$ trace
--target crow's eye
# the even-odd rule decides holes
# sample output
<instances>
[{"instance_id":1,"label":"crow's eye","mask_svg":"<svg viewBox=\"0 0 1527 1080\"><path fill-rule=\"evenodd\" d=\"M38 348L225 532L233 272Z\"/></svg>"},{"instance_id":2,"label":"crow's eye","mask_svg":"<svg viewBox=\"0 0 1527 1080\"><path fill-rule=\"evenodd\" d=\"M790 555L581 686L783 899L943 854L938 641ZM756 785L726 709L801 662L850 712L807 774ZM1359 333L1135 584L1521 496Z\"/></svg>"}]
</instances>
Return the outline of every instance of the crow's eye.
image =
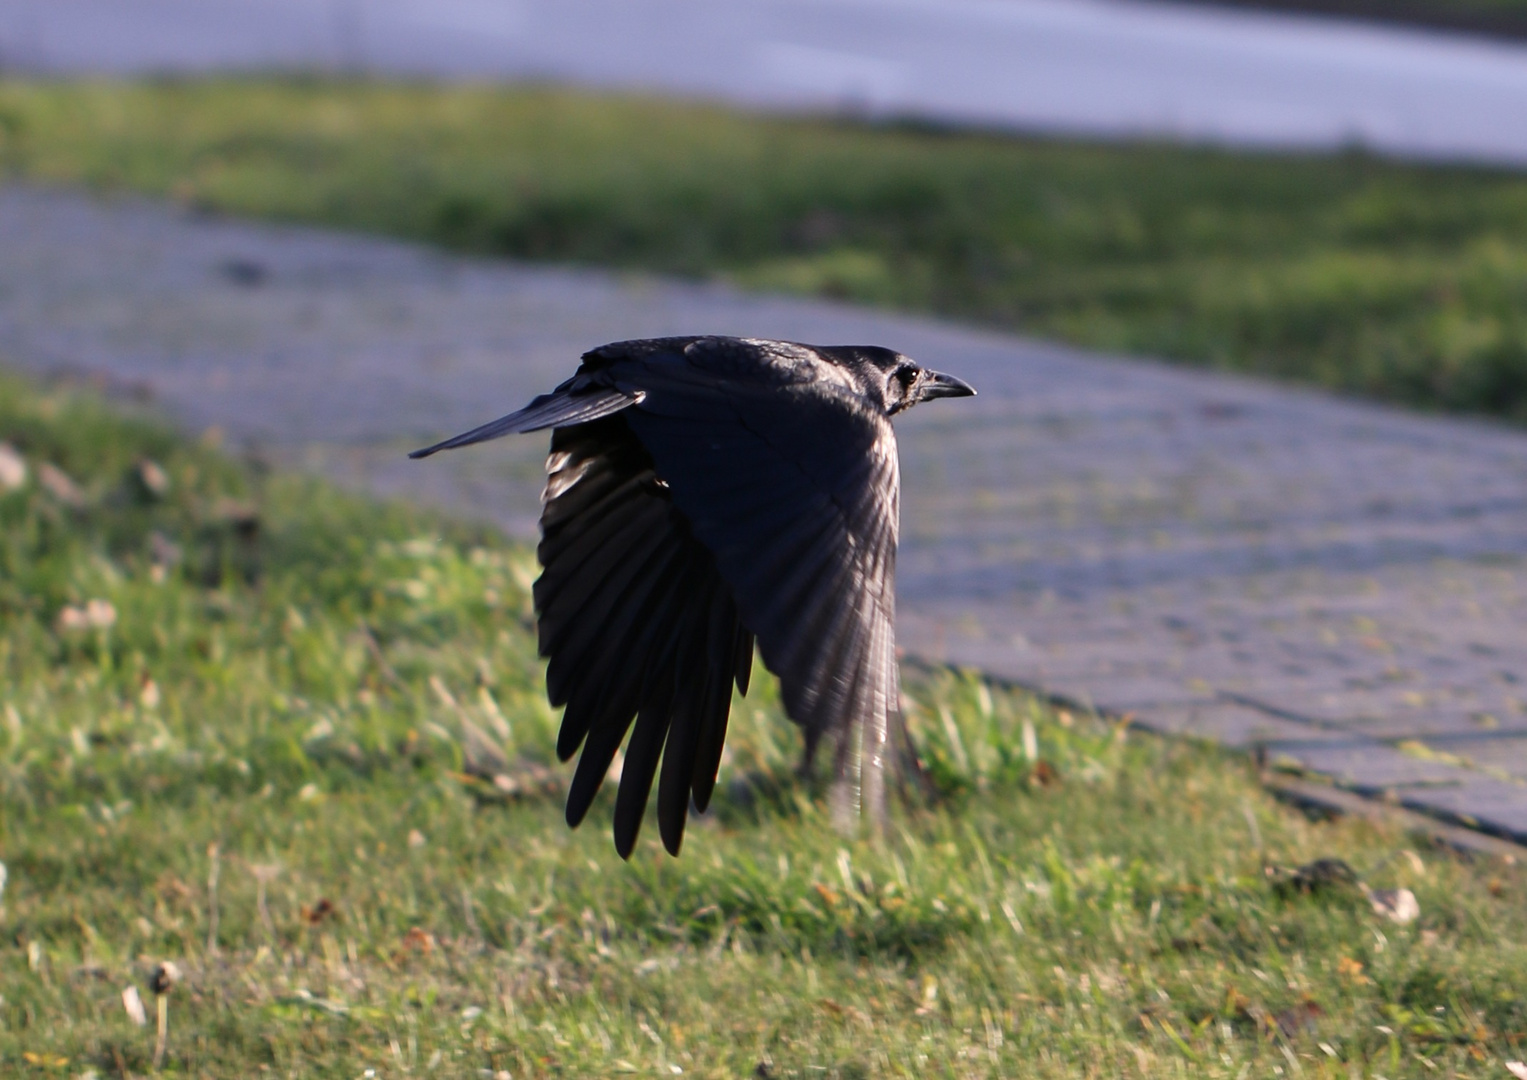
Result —
<instances>
[{"instance_id":1,"label":"crow's eye","mask_svg":"<svg viewBox=\"0 0 1527 1080\"><path fill-rule=\"evenodd\" d=\"M895 370L893 377L901 386L903 393L907 392L911 387L915 380L917 375L917 369L909 367L902 367Z\"/></svg>"}]
</instances>

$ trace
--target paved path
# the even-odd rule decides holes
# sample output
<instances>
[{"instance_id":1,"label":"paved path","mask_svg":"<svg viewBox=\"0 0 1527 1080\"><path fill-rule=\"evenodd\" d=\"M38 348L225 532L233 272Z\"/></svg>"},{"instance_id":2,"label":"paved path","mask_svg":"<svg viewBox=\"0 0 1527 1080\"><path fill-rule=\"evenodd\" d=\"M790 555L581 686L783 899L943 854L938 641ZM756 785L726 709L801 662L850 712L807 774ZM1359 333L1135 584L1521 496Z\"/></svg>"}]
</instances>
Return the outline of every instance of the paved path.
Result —
<instances>
[{"instance_id":1,"label":"paved path","mask_svg":"<svg viewBox=\"0 0 1527 1080\"><path fill-rule=\"evenodd\" d=\"M439 502L532 534L545 440L529 436L415 463L403 451L505 412L569 374L581 350L613 338L710 332L891 345L977 384L981 397L914 410L901 424L904 486L901 642L925 658L968 664L1166 729L1269 748L1367 792L1390 791L1410 805L1527 839L1527 435L1476 423L1428 418L1293 390L824 303L740 295L723 289L455 258L385 241L198 218L157 204L0 189L0 355L31 370L86 369L143 385L191 428L215 424L281 463L317 469L350 485Z\"/></svg>"},{"instance_id":2,"label":"paved path","mask_svg":"<svg viewBox=\"0 0 1527 1080\"><path fill-rule=\"evenodd\" d=\"M14 0L0 0L0 65L53 72L315 67L451 77L536 78L585 85L656 90L771 107L832 108L1108 136L1149 134L1247 145L1330 147L1356 142L1397 155L1527 163L1527 45L1416 30L1248 11L1131 0L615 0Z\"/></svg>"}]
</instances>

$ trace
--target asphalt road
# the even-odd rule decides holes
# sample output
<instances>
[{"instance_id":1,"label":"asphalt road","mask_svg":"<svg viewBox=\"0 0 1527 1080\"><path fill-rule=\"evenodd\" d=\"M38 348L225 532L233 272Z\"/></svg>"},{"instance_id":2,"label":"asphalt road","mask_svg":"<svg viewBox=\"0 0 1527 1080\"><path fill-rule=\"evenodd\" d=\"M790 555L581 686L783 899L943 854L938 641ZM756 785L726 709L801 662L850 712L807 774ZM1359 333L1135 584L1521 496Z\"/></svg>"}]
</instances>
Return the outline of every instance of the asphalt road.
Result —
<instances>
[{"instance_id":1,"label":"asphalt road","mask_svg":"<svg viewBox=\"0 0 1527 1080\"><path fill-rule=\"evenodd\" d=\"M187 428L221 427L232 444L367 490L432 501L532 536L546 439L530 435L412 463L404 452L512 410L569 375L581 351L608 340L668 333L720 333L890 345L975 384L980 398L928 404L899 420L904 479L899 641L914 656L972 666L1169 730L1255 745L1371 794L1387 793L1416 808L1527 840L1527 433L1474 422L1426 417L1298 390L821 302L742 295L722 288L460 258L382 240L197 217L162 204L0 188L0 358L35 371L91 372L142 390Z\"/></svg>"},{"instance_id":2,"label":"asphalt road","mask_svg":"<svg viewBox=\"0 0 1527 1080\"><path fill-rule=\"evenodd\" d=\"M588 86L655 91L774 108L827 109L1100 136L1160 136L1250 146L1323 148L1356 145L1407 157L1527 164L1527 46L1430 31L1136 0L495 0L0 0L0 66L47 73L146 72L295 68L454 78L539 79Z\"/></svg>"}]
</instances>

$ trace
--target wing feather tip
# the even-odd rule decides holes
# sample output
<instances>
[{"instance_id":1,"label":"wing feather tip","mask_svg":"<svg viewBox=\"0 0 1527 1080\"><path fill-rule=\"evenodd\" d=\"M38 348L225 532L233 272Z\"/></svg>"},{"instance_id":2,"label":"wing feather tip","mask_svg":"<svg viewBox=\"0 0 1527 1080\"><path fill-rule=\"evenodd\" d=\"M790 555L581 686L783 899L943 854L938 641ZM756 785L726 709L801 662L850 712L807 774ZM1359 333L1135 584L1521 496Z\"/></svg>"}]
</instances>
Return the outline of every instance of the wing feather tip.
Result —
<instances>
[{"instance_id":1,"label":"wing feather tip","mask_svg":"<svg viewBox=\"0 0 1527 1080\"><path fill-rule=\"evenodd\" d=\"M660 817L660 833L663 845L669 855L675 857L679 856L685 829L685 815L680 815L676 824L670 826L668 822Z\"/></svg>"},{"instance_id":2,"label":"wing feather tip","mask_svg":"<svg viewBox=\"0 0 1527 1080\"><path fill-rule=\"evenodd\" d=\"M617 811L613 825L614 842L617 853L622 860L629 861L640 833L642 812L631 814L623 814Z\"/></svg>"}]
</instances>

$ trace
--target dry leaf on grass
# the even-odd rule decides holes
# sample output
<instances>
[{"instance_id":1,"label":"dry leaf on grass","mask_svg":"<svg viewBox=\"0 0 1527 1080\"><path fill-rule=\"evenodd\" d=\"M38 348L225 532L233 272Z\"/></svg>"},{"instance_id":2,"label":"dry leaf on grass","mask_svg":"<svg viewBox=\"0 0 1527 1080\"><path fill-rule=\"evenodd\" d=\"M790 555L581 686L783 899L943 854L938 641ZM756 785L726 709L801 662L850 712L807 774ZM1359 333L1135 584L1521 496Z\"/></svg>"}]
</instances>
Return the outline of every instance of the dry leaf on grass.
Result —
<instances>
[{"instance_id":1,"label":"dry leaf on grass","mask_svg":"<svg viewBox=\"0 0 1527 1080\"><path fill-rule=\"evenodd\" d=\"M1420 916L1419 903L1411 890L1404 888L1395 889L1370 890L1367 895L1374 912L1387 918L1398 925L1407 925Z\"/></svg>"},{"instance_id":2,"label":"dry leaf on grass","mask_svg":"<svg viewBox=\"0 0 1527 1080\"><path fill-rule=\"evenodd\" d=\"M140 1027L147 1025L147 1018L140 994L135 986L130 985L122 990L121 995L124 1009L133 1024Z\"/></svg>"},{"instance_id":3,"label":"dry leaf on grass","mask_svg":"<svg viewBox=\"0 0 1527 1080\"><path fill-rule=\"evenodd\" d=\"M1306 999L1298 1004L1277 1014L1272 1019L1278 1030L1286 1037L1291 1038L1303 1032L1314 1030L1320 1017L1324 1011L1319 1004L1312 1000Z\"/></svg>"},{"instance_id":4,"label":"dry leaf on grass","mask_svg":"<svg viewBox=\"0 0 1527 1080\"><path fill-rule=\"evenodd\" d=\"M401 961L411 954L426 956L433 952L435 945L434 935L417 926L410 929L403 937L400 948L394 956L394 962Z\"/></svg>"},{"instance_id":5,"label":"dry leaf on grass","mask_svg":"<svg viewBox=\"0 0 1527 1080\"><path fill-rule=\"evenodd\" d=\"M108 629L117 622L117 610L109 601L102 599L91 599L82 606L66 605L59 611L56 622L57 627L61 632L78 631L93 629Z\"/></svg>"},{"instance_id":6,"label":"dry leaf on grass","mask_svg":"<svg viewBox=\"0 0 1527 1080\"><path fill-rule=\"evenodd\" d=\"M329 898L321 898L311 907L303 904L300 909L300 914L303 921L312 926L319 925L327 919L338 917L338 909Z\"/></svg>"},{"instance_id":7,"label":"dry leaf on grass","mask_svg":"<svg viewBox=\"0 0 1527 1080\"><path fill-rule=\"evenodd\" d=\"M37 466L37 476L39 483L55 500L64 505L76 509L81 508L85 502L84 494L74 480L60 468L48 462L43 462Z\"/></svg>"},{"instance_id":8,"label":"dry leaf on grass","mask_svg":"<svg viewBox=\"0 0 1527 1080\"><path fill-rule=\"evenodd\" d=\"M24 457L8 443L0 442L0 491L16 491L25 485L28 475L28 471Z\"/></svg>"}]
</instances>

